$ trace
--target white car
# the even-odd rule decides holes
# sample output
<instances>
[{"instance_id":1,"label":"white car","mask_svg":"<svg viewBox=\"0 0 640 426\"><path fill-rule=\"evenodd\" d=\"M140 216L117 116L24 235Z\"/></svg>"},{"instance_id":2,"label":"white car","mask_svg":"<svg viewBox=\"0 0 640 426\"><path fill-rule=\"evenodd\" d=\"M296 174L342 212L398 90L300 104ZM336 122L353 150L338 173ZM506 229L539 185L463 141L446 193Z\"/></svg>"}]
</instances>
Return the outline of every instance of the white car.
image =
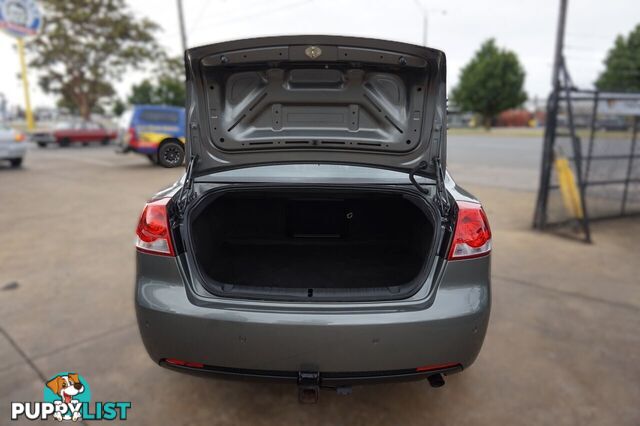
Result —
<instances>
[{"instance_id":1,"label":"white car","mask_svg":"<svg viewBox=\"0 0 640 426\"><path fill-rule=\"evenodd\" d=\"M12 167L20 167L27 150L25 134L9 127L3 124L0 124L0 160L8 160Z\"/></svg>"}]
</instances>

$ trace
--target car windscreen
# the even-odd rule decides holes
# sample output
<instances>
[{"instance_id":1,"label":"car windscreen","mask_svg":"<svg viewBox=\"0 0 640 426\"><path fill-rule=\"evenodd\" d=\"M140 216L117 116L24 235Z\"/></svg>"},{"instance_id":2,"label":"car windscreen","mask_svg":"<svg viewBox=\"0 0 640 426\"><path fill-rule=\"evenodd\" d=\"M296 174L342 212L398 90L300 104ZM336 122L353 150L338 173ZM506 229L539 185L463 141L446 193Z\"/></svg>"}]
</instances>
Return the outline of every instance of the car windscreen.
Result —
<instances>
[{"instance_id":1,"label":"car windscreen","mask_svg":"<svg viewBox=\"0 0 640 426\"><path fill-rule=\"evenodd\" d=\"M139 119L141 122L148 123L177 124L178 124L180 119L180 115L178 111L156 110L144 110L139 113Z\"/></svg>"}]
</instances>

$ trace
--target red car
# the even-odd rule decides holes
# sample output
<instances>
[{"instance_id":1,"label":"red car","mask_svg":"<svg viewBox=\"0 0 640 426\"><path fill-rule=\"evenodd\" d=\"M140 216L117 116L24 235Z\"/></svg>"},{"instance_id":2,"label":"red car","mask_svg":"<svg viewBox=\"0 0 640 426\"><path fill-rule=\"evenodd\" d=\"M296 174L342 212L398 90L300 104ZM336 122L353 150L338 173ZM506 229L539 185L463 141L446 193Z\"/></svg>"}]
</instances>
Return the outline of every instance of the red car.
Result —
<instances>
[{"instance_id":1,"label":"red car","mask_svg":"<svg viewBox=\"0 0 640 426\"><path fill-rule=\"evenodd\" d=\"M39 147L45 147L49 144L57 144L63 147L69 146L72 143L82 143L84 146L91 142L99 142L105 145L111 142L117 135L115 131L109 130L100 124L87 121L69 121L67 122L61 122L56 125L53 130L45 132L36 132L31 135L31 139L37 143Z\"/></svg>"}]
</instances>

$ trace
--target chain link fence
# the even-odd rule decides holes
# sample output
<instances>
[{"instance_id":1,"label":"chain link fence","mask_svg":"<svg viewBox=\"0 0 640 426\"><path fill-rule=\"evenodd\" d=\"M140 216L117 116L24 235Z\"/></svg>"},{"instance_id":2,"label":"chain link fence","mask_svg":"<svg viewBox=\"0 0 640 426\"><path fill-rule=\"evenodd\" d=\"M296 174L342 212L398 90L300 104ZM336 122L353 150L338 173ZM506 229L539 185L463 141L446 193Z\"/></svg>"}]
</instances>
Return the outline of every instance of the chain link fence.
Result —
<instances>
[{"instance_id":1,"label":"chain link fence","mask_svg":"<svg viewBox=\"0 0 640 426\"><path fill-rule=\"evenodd\" d=\"M541 184L534 226L540 229L553 229L557 232L590 240L590 221L640 214L640 143L638 139L640 124L640 94L623 94L583 91L572 89L560 93L557 100L556 116L546 118L556 122L546 128L544 154Z\"/></svg>"}]
</instances>

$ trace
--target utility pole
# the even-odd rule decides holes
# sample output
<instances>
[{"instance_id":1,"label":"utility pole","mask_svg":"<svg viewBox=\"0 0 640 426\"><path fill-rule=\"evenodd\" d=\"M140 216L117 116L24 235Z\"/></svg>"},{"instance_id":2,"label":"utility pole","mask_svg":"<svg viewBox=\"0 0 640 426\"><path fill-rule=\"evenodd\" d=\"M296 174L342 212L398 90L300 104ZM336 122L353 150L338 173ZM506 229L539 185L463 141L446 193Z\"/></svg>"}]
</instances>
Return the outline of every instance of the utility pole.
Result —
<instances>
[{"instance_id":1,"label":"utility pole","mask_svg":"<svg viewBox=\"0 0 640 426\"><path fill-rule=\"evenodd\" d=\"M425 46L429 45L427 43L428 29L427 31L428 25L428 13L426 9L427 8L423 8L423 45Z\"/></svg>"},{"instance_id":2,"label":"utility pole","mask_svg":"<svg viewBox=\"0 0 640 426\"><path fill-rule=\"evenodd\" d=\"M414 1L416 5L420 10L422 14L423 20L423 45L427 47L427 33L428 17L428 13L426 7L423 5L421 0L414 0Z\"/></svg>"},{"instance_id":3,"label":"utility pole","mask_svg":"<svg viewBox=\"0 0 640 426\"><path fill-rule=\"evenodd\" d=\"M185 28L184 19L184 15L183 11L182 0L177 0L177 4L179 21L181 40L182 47L183 53L187 48L187 44Z\"/></svg>"},{"instance_id":4,"label":"utility pole","mask_svg":"<svg viewBox=\"0 0 640 426\"><path fill-rule=\"evenodd\" d=\"M414 0L415 4L419 7L422 13L423 19L423 45L428 47L428 20L429 10L422 4L421 0ZM431 12L436 12L443 15L447 14L447 10L437 9L432 9Z\"/></svg>"},{"instance_id":5,"label":"utility pole","mask_svg":"<svg viewBox=\"0 0 640 426\"><path fill-rule=\"evenodd\" d=\"M561 62L563 59L563 51L566 20L566 15L568 0L560 0L560 6L556 37L556 42L553 66L552 75L552 86L555 91L559 84L559 78Z\"/></svg>"},{"instance_id":6,"label":"utility pole","mask_svg":"<svg viewBox=\"0 0 640 426\"><path fill-rule=\"evenodd\" d=\"M533 227L539 229L543 229L546 224L547 218L547 209L551 172L554 155L553 149L555 142L555 137L557 125L557 117L559 106L560 88L560 74L564 67L563 50L567 8L568 4L568 0L560 0L560 5L556 36L556 40L551 83L552 81L552 91L547 102L542 158L541 159L541 171L536 206L534 214Z\"/></svg>"}]
</instances>

